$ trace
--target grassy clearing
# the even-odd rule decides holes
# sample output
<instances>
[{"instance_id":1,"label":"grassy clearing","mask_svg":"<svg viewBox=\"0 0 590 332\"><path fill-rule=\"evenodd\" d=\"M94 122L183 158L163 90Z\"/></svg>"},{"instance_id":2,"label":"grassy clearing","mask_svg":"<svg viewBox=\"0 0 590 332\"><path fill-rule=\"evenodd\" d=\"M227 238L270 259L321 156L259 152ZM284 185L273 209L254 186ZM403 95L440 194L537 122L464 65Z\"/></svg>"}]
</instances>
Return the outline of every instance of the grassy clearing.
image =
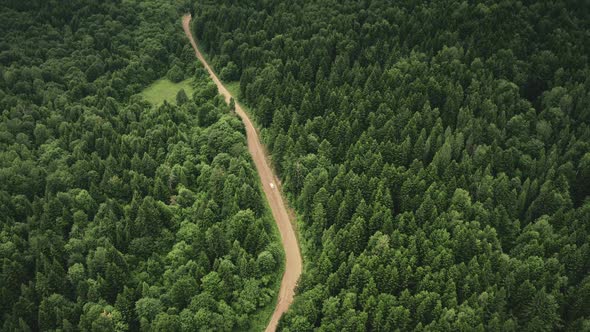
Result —
<instances>
[{"instance_id":1,"label":"grassy clearing","mask_svg":"<svg viewBox=\"0 0 590 332\"><path fill-rule=\"evenodd\" d=\"M240 88L240 82L238 81L233 81L231 82L224 82L224 84L227 89L232 95L235 99L239 100L241 99Z\"/></svg>"},{"instance_id":2,"label":"grassy clearing","mask_svg":"<svg viewBox=\"0 0 590 332\"><path fill-rule=\"evenodd\" d=\"M182 88L190 99L193 93L192 80L191 78L185 80L178 83L174 83L169 80L164 78L156 81L149 86L140 93L147 101L156 106L162 104L165 100L170 103L175 104L176 100L176 95Z\"/></svg>"}]
</instances>

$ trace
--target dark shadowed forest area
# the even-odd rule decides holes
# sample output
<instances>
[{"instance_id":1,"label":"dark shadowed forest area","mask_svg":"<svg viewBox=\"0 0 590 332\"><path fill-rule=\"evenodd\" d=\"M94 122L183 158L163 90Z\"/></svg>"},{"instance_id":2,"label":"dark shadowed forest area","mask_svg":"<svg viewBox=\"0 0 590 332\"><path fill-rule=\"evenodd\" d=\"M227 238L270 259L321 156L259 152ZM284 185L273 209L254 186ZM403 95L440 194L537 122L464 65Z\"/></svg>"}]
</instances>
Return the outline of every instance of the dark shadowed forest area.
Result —
<instances>
[{"instance_id":1,"label":"dark shadowed forest area","mask_svg":"<svg viewBox=\"0 0 590 332\"><path fill-rule=\"evenodd\" d=\"M194 5L194 33L225 81L239 80L240 100L249 106L259 123L290 200L301 217L300 230L306 265L293 306L282 319L279 329L286 331L377 331L412 330L459 331L476 330L511 331L590 330L590 69L590 4L582 1L311 1L200 1Z\"/></svg>"}]
</instances>

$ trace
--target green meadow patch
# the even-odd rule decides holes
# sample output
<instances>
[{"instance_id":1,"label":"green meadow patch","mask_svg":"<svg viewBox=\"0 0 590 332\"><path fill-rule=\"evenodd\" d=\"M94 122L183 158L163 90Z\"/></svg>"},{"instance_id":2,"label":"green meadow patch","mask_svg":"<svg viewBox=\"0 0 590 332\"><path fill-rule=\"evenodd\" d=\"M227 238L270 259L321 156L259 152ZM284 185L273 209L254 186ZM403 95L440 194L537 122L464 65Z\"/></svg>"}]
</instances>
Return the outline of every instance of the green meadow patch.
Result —
<instances>
[{"instance_id":1,"label":"green meadow patch","mask_svg":"<svg viewBox=\"0 0 590 332\"><path fill-rule=\"evenodd\" d=\"M176 95L182 88L190 99L193 93L192 80L191 78L182 81L178 83L174 83L168 79L164 78L156 81L149 86L140 93L146 100L156 106L160 105L166 100L167 102L175 104L176 102Z\"/></svg>"}]
</instances>

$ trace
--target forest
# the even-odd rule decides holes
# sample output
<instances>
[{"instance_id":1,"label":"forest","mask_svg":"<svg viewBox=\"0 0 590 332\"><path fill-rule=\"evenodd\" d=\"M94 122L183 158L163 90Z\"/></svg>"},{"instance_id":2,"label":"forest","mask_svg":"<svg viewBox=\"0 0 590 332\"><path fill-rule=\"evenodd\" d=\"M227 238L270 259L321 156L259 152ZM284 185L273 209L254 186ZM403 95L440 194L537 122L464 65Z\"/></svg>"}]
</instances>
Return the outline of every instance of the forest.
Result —
<instances>
[{"instance_id":1,"label":"forest","mask_svg":"<svg viewBox=\"0 0 590 332\"><path fill-rule=\"evenodd\" d=\"M279 331L590 331L590 4L582 0L496 1L274 0L103 0L2 0L0 10L0 331L263 331L277 299L285 259L281 241L247 145L244 125L219 94L181 30L181 15L191 12L193 35L222 80L236 89L236 98L255 120L287 199L297 214L297 230L305 264L293 303L278 324ZM172 100L151 95L150 87L168 92L182 85Z\"/></svg>"},{"instance_id":2,"label":"forest","mask_svg":"<svg viewBox=\"0 0 590 332\"><path fill-rule=\"evenodd\" d=\"M178 3L155 1L6 1L0 4L0 331L222 331L260 329L274 305L283 262L283 251L246 146L244 126L223 101L202 67L194 60L194 53L182 31ZM192 95L180 89L173 102L151 105L139 93L154 81L164 77L176 82L189 79Z\"/></svg>"},{"instance_id":3,"label":"forest","mask_svg":"<svg viewBox=\"0 0 590 332\"><path fill-rule=\"evenodd\" d=\"M239 83L239 100L251 109L297 216L305 267L292 308L281 319L279 331L554 331L590 331L590 8L587 2L559 1L358 1L205 0L192 3L194 33L223 80Z\"/></svg>"}]
</instances>

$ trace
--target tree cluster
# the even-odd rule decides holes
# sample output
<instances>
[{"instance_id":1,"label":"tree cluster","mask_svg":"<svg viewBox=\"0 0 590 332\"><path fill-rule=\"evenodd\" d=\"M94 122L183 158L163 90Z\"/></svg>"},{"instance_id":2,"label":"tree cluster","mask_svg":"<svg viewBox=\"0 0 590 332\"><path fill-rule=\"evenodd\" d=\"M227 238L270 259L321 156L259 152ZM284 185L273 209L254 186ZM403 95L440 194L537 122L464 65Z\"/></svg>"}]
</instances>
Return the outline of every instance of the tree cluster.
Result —
<instances>
[{"instance_id":1,"label":"tree cluster","mask_svg":"<svg viewBox=\"0 0 590 332\"><path fill-rule=\"evenodd\" d=\"M0 6L0 203L0 331L143 331L248 330L255 314L276 296L283 255L260 191L257 175L247 151L244 129L238 118L231 114L203 68L195 66L194 54L182 32L174 6L156 1L7 1ZM149 83L170 71L181 77L193 77L194 93L190 100L184 91L178 93L176 106L166 103L156 108L134 94Z\"/></svg>"},{"instance_id":2,"label":"tree cluster","mask_svg":"<svg viewBox=\"0 0 590 332\"><path fill-rule=\"evenodd\" d=\"M207 1L195 4L194 32L218 69L240 74L240 99L252 108L293 205L303 220L302 235L308 266L300 281L294 305L283 318L279 327L285 331L500 330L505 331L590 330L590 151L590 11L586 4L563 1L440 1L420 3L415 1L247 1Z\"/></svg>"}]
</instances>

